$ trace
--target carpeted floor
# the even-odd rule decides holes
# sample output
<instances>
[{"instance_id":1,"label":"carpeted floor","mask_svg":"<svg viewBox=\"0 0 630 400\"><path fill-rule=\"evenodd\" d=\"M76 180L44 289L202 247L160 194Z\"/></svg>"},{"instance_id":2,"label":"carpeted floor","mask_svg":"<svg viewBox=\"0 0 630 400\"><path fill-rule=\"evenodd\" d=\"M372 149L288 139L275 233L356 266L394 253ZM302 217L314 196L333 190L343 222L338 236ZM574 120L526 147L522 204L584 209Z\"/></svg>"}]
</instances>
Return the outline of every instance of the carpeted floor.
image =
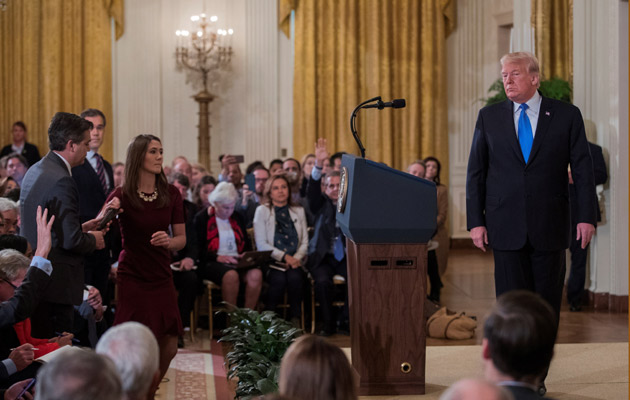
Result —
<instances>
[{"instance_id":1,"label":"carpeted floor","mask_svg":"<svg viewBox=\"0 0 630 400\"><path fill-rule=\"evenodd\" d=\"M546 382L549 396L559 400L565 399L588 400L594 399L619 400L629 398L628 343L588 343L584 344L556 344L556 353ZM168 381L161 384L157 395L158 400L187 399L203 400L208 399L227 400L232 399L234 395L230 384L226 381L220 345L213 343L212 352L194 352L181 349L172 364L166 377ZM480 346L428 346L427 350L426 381L426 394L422 396L374 396L361 398L378 400L383 399L438 399L440 395L448 386L461 378L481 376ZM346 354L350 355L350 349L345 347Z\"/></svg>"}]
</instances>

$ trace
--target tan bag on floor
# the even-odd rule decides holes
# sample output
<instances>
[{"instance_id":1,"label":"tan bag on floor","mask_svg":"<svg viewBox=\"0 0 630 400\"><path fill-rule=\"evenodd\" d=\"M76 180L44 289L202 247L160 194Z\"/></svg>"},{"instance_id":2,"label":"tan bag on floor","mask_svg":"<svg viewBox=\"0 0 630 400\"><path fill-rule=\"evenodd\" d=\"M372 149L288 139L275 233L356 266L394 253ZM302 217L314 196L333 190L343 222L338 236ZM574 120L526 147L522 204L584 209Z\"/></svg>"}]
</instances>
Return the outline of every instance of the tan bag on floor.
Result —
<instances>
[{"instance_id":1,"label":"tan bag on floor","mask_svg":"<svg viewBox=\"0 0 630 400\"><path fill-rule=\"evenodd\" d=\"M428 336L434 338L442 338L458 340L468 339L474 337L474 331L477 325L477 322L471 318L465 315L465 312L451 313L447 311L446 307L442 307L428 319L426 327Z\"/></svg>"}]
</instances>

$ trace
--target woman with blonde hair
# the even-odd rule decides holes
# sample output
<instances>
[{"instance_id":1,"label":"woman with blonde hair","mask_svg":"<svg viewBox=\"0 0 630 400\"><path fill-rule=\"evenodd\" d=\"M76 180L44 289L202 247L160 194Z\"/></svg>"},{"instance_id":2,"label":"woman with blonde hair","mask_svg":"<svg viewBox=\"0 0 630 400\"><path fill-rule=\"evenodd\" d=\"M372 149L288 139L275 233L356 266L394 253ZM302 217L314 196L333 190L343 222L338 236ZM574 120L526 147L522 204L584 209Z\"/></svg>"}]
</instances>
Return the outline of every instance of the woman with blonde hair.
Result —
<instances>
[{"instance_id":1,"label":"woman with blonde hair","mask_svg":"<svg viewBox=\"0 0 630 400\"><path fill-rule=\"evenodd\" d=\"M349 362L347 357L341 349L320 337L312 335L304 335L297 339L288 349L282 359L279 377L279 394L297 400L354 400L358 399L355 373Z\"/></svg>"}]
</instances>

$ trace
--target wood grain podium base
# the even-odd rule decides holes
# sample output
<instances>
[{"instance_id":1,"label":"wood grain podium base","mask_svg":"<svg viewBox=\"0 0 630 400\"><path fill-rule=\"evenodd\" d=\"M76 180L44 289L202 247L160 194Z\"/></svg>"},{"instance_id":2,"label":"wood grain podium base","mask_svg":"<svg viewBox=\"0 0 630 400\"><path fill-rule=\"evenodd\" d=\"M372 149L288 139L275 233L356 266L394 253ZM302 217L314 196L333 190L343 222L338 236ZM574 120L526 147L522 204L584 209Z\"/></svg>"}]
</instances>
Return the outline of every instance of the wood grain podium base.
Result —
<instances>
[{"instance_id":1,"label":"wood grain podium base","mask_svg":"<svg viewBox=\"0 0 630 400\"><path fill-rule=\"evenodd\" d=\"M360 376L359 395L405 395L425 393L425 363L426 339L424 309L424 302L426 298L426 270L427 248L426 244L357 244L348 239L347 244L348 268L348 282L352 363Z\"/></svg>"}]
</instances>

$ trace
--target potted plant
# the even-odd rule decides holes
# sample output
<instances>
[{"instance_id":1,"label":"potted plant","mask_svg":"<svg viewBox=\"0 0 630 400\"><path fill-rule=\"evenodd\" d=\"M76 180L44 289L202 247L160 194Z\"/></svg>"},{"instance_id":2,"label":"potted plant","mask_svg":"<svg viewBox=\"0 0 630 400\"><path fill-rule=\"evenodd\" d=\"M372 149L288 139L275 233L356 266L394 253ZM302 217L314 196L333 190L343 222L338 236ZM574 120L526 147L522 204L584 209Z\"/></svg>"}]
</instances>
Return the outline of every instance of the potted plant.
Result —
<instances>
[{"instance_id":1,"label":"potted plant","mask_svg":"<svg viewBox=\"0 0 630 400\"><path fill-rule=\"evenodd\" d=\"M303 333L301 329L296 328L290 323L269 311L260 313L251 309L233 307L226 311L230 320L230 326L223 331L224 336L218 341L232 343L232 349L226 354L227 375L228 379L238 378L236 392L236 398L243 399L249 399L270 393L278 392L278 376L281 359L292 342Z\"/></svg>"}]
</instances>

